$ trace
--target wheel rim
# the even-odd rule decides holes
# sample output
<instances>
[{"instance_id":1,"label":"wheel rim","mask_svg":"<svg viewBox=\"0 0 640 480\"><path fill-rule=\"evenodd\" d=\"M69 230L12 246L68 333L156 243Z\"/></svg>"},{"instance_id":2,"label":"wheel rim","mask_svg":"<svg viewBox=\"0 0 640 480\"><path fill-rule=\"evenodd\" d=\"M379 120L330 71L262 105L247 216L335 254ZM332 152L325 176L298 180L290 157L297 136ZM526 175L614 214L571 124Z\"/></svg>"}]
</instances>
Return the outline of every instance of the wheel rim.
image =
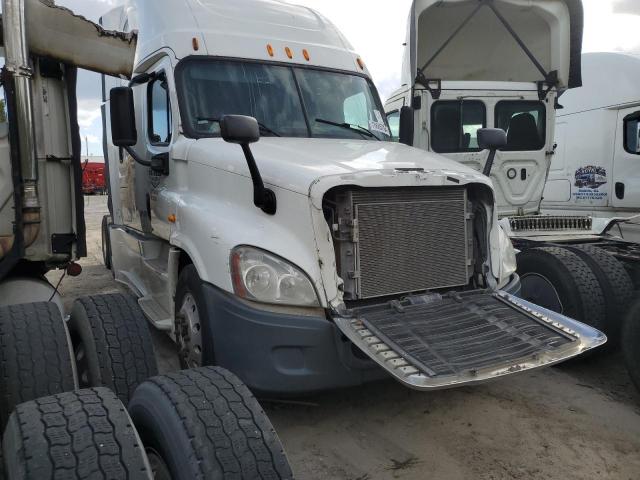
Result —
<instances>
[{"instance_id":1,"label":"wheel rim","mask_svg":"<svg viewBox=\"0 0 640 480\"><path fill-rule=\"evenodd\" d=\"M177 339L181 357L185 365L189 368L196 368L202 366L202 326L198 309L195 299L191 293L188 293L184 296L182 304L178 313L178 320Z\"/></svg>"},{"instance_id":2,"label":"wheel rim","mask_svg":"<svg viewBox=\"0 0 640 480\"><path fill-rule=\"evenodd\" d=\"M563 314L563 305L557 290L551 281L539 274L527 274L521 277L522 296L526 300L552 311Z\"/></svg>"},{"instance_id":3,"label":"wheel rim","mask_svg":"<svg viewBox=\"0 0 640 480\"><path fill-rule=\"evenodd\" d=\"M145 450L151 467L154 480L172 480L172 477L168 467L163 459L159 453L153 448L147 447Z\"/></svg>"}]
</instances>

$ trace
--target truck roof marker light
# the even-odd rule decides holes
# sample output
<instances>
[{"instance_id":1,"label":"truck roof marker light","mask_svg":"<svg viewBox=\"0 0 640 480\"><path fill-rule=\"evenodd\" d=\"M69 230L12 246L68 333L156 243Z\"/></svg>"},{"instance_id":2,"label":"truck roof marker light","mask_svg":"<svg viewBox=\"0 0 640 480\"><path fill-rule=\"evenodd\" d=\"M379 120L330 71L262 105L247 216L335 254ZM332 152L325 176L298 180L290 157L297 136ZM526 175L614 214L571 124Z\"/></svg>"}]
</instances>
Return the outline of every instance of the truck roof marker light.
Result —
<instances>
[{"instance_id":1,"label":"truck roof marker light","mask_svg":"<svg viewBox=\"0 0 640 480\"><path fill-rule=\"evenodd\" d=\"M288 47L285 47L285 52L287 56L289 59L293 59L293 54L292 50Z\"/></svg>"},{"instance_id":2,"label":"truck roof marker light","mask_svg":"<svg viewBox=\"0 0 640 480\"><path fill-rule=\"evenodd\" d=\"M171 223L176 223L176 221L177 219L175 214L170 214L167 218L168 222Z\"/></svg>"},{"instance_id":3,"label":"truck roof marker light","mask_svg":"<svg viewBox=\"0 0 640 480\"><path fill-rule=\"evenodd\" d=\"M195 37L192 38L192 44L194 52L199 50L199 42L197 38Z\"/></svg>"},{"instance_id":4,"label":"truck roof marker light","mask_svg":"<svg viewBox=\"0 0 640 480\"><path fill-rule=\"evenodd\" d=\"M310 55L307 49L303 49L303 57L304 57L306 61L310 61Z\"/></svg>"},{"instance_id":5,"label":"truck roof marker light","mask_svg":"<svg viewBox=\"0 0 640 480\"><path fill-rule=\"evenodd\" d=\"M270 57L274 57L274 50L271 44L267 44L267 51Z\"/></svg>"},{"instance_id":6,"label":"truck roof marker light","mask_svg":"<svg viewBox=\"0 0 640 480\"><path fill-rule=\"evenodd\" d=\"M365 65L363 60L359 57L357 59L357 63L360 68L360 69L364 70L365 69Z\"/></svg>"}]
</instances>

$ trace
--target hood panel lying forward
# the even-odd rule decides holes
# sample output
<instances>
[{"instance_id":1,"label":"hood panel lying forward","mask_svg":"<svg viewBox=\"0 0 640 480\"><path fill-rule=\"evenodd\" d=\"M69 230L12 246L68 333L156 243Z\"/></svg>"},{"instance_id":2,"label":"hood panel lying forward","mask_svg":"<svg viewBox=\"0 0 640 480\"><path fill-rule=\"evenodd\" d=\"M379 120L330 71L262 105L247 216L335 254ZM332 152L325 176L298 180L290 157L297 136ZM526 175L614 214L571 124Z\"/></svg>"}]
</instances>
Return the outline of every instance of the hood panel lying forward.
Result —
<instances>
[{"instance_id":1,"label":"hood panel lying forward","mask_svg":"<svg viewBox=\"0 0 640 480\"><path fill-rule=\"evenodd\" d=\"M439 51L445 43L481 3L477 0L415 0L411 13L409 37L407 44L411 78L404 78L405 83L413 85L416 72L432 60L430 64L424 71L426 78L441 80L531 82L545 79L488 5L483 5L443 50ZM580 69L580 55L582 44L583 16L582 6L579 0L494 0L493 4L536 58L546 72L558 71L559 90L581 86Z\"/></svg>"}]
</instances>

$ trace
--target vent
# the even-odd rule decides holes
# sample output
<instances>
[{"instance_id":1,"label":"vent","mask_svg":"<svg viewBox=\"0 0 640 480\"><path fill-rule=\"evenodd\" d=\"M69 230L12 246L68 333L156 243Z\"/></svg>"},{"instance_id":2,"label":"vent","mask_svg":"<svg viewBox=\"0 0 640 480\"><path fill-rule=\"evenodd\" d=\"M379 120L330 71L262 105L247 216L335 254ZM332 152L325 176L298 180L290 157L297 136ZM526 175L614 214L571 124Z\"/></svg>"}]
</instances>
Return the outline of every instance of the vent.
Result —
<instances>
[{"instance_id":1,"label":"vent","mask_svg":"<svg viewBox=\"0 0 640 480\"><path fill-rule=\"evenodd\" d=\"M461 187L444 188L390 189L365 189L349 191L338 197L338 261L340 274L345 282L345 299L365 299L435 289L467 285L471 274L471 225L466 190Z\"/></svg>"},{"instance_id":2,"label":"vent","mask_svg":"<svg viewBox=\"0 0 640 480\"><path fill-rule=\"evenodd\" d=\"M554 231L569 230L592 231L592 217L568 216L526 216L520 217L510 218L510 225L512 232L533 231Z\"/></svg>"}]
</instances>

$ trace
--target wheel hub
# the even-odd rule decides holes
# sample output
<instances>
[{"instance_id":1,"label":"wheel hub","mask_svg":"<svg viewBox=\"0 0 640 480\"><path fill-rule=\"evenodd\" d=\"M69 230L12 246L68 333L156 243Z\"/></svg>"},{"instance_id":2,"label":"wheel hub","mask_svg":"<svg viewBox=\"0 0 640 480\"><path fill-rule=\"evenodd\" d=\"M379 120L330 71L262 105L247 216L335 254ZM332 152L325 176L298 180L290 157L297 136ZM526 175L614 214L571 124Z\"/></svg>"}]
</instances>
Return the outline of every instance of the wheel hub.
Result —
<instances>
[{"instance_id":1,"label":"wheel hub","mask_svg":"<svg viewBox=\"0 0 640 480\"><path fill-rule=\"evenodd\" d=\"M178 344L181 360L186 367L191 368L196 368L202 366L202 326L197 306L195 299L191 293L187 293L184 297L176 318L177 325L176 332L176 339Z\"/></svg>"}]
</instances>

